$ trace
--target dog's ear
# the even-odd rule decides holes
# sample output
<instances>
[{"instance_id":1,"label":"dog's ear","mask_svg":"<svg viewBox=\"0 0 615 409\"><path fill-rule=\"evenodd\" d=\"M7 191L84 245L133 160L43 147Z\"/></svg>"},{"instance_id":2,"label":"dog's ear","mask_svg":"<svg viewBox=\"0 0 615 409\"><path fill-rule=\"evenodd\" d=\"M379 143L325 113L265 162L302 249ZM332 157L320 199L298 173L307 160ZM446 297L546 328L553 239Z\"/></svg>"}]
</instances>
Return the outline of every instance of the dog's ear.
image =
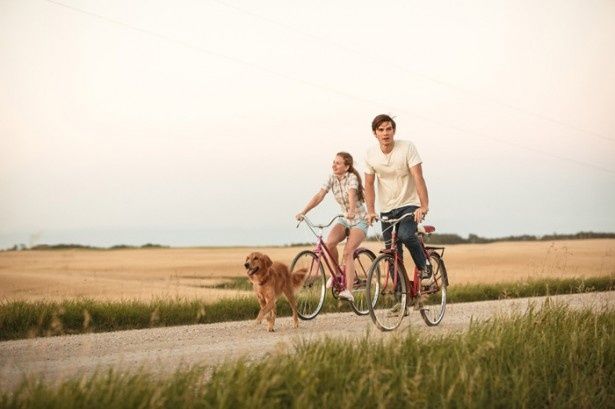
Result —
<instances>
[{"instance_id":1,"label":"dog's ear","mask_svg":"<svg viewBox=\"0 0 615 409\"><path fill-rule=\"evenodd\" d=\"M269 269L272 265L273 263L269 256L265 255L262 256L263 261L265 264L265 269Z\"/></svg>"}]
</instances>

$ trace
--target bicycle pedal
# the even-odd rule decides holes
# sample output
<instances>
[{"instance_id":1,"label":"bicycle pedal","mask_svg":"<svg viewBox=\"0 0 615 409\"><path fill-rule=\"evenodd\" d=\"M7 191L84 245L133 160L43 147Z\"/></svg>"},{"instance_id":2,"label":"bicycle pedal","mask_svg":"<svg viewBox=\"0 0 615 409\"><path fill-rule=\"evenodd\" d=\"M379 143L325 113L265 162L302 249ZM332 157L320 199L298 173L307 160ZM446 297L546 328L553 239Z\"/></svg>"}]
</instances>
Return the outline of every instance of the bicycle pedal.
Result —
<instances>
[{"instance_id":1,"label":"bicycle pedal","mask_svg":"<svg viewBox=\"0 0 615 409\"><path fill-rule=\"evenodd\" d=\"M421 286L421 293L424 294L430 294L438 291L438 287L433 283L430 284Z\"/></svg>"}]
</instances>

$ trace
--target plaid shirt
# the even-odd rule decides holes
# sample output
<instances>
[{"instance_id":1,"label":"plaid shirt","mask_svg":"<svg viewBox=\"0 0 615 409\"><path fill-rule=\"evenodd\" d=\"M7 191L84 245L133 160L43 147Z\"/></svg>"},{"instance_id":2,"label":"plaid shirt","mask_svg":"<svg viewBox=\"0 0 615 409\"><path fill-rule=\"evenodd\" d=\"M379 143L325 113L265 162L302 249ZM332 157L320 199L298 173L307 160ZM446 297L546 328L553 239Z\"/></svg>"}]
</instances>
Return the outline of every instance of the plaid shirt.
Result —
<instances>
[{"instance_id":1,"label":"plaid shirt","mask_svg":"<svg viewBox=\"0 0 615 409\"><path fill-rule=\"evenodd\" d=\"M344 214L348 212L350 204L349 197L349 193L350 189L355 189L358 194L359 184L357 176L350 172L346 172L340 180L333 174L328 177L326 181L322 186L322 189L326 192L332 191L336 200L339 204ZM355 213L359 219L366 219L367 213L365 205L363 201L358 201L357 197Z\"/></svg>"}]
</instances>

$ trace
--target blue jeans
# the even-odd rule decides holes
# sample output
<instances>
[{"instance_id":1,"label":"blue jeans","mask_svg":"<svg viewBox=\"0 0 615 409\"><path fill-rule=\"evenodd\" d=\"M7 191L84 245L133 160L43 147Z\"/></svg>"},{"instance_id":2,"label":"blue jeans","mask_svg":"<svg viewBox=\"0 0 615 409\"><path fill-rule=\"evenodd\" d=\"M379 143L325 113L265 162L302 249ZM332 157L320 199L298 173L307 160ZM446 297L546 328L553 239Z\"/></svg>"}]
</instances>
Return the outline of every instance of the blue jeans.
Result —
<instances>
[{"instance_id":1,"label":"blue jeans","mask_svg":"<svg viewBox=\"0 0 615 409\"><path fill-rule=\"evenodd\" d=\"M397 226L397 249L400 261L403 261L403 249L402 244L405 245L410 253L415 265L421 270L425 269L426 265L426 259L418 238L416 234L417 232L417 224L413 217L408 217ZM407 206L395 209L388 212L381 213L381 217L385 217L397 219L405 214L414 212L419 206ZM391 245L392 231L391 224L385 222L381 222L384 240L387 248ZM413 277L409 272L409 278Z\"/></svg>"}]
</instances>

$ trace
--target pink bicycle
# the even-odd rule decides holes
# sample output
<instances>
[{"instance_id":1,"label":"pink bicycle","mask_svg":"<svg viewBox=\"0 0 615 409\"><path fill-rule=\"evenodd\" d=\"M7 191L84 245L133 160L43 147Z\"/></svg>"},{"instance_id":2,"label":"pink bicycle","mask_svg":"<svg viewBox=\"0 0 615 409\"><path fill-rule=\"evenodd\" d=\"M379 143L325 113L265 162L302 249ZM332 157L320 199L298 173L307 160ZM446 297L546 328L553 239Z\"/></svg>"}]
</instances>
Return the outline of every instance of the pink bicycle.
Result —
<instances>
[{"instance_id":1,"label":"pink bicycle","mask_svg":"<svg viewBox=\"0 0 615 409\"><path fill-rule=\"evenodd\" d=\"M323 307L326 296L326 280L324 268L325 265L333 277L332 296L338 300L338 294L346 288L346 278L342 266L334 262L323 240L322 235L323 230L331 225L340 215L333 218L328 224L314 224L305 216L303 220L316 237L316 244L313 250L305 250L298 253L293 260L290 267L291 273L303 268L307 269L308 274L301 289L296 293L298 316L304 320L310 320L316 317ZM359 315L366 315L370 312L366 295L367 272L376 257L372 251L366 248L359 247L354 252L353 257L356 275L353 285L352 293L354 298L354 302L349 302L354 312Z\"/></svg>"},{"instance_id":2,"label":"pink bicycle","mask_svg":"<svg viewBox=\"0 0 615 409\"><path fill-rule=\"evenodd\" d=\"M400 258L397 248L397 228L400 222L409 217L413 217L413 213L408 213L397 219L381 219L392 225L392 234L390 246L384 248L369 269L366 289L369 300L368 305L370 315L375 325L382 331L390 331L398 327L406 314L406 307L415 305L420 311L422 317L426 324L430 326L438 325L444 317L448 282L448 277L443 258L444 247L425 246L423 236L436 230L434 226L418 226L419 241L428 262L427 268L431 272L430 277L421 279L419 271L415 266L413 275L410 279Z\"/></svg>"}]
</instances>

